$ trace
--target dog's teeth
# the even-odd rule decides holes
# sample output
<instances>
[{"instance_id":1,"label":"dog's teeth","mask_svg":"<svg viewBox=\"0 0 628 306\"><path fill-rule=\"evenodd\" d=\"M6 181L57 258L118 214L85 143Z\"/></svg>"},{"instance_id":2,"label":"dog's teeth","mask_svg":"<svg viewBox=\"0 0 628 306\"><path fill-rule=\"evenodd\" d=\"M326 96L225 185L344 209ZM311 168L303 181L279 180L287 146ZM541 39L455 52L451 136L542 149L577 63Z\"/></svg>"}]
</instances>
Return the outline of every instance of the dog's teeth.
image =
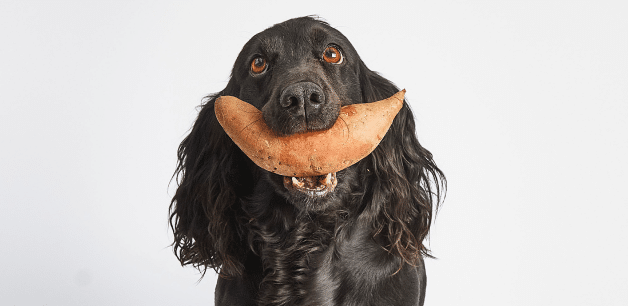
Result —
<instances>
[{"instance_id":1,"label":"dog's teeth","mask_svg":"<svg viewBox=\"0 0 628 306\"><path fill-rule=\"evenodd\" d=\"M300 188L304 186L304 183L295 177L292 177L292 181L293 185L294 185Z\"/></svg>"},{"instance_id":2,"label":"dog's teeth","mask_svg":"<svg viewBox=\"0 0 628 306\"><path fill-rule=\"evenodd\" d=\"M332 173L328 173L325 178L324 180L324 184L328 185L329 184L331 183L332 177Z\"/></svg>"}]
</instances>

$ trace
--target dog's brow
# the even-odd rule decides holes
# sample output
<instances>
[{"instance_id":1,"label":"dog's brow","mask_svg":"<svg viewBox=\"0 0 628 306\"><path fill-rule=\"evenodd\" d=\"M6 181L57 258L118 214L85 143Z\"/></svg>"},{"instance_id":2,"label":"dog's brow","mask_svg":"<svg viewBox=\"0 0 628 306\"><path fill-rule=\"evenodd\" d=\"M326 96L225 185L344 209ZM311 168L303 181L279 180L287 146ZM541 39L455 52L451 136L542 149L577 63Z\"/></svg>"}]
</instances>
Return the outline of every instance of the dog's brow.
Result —
<instances>
[{"instance_id":1,"label":"dog's brow","mask_svg":"<svg viewBox=\"0 0 628 306\"><path fill-rule=\"evenodd\" d=\"M260 40L261 47L266 53L271 54L275 54L280 52L284 48L283 44L283 40L278 37L267 37Z\"/></svg>"},{"instance_id":2,"label":"dog's brow","mask_svg":"<svg viewBox=\"0 0 628 306\"><path fill-rule=\"evenodd\" d=\"M326 31L323 29L318 27L314 27L311 31L310 36L311 42L315 45L322 44L325 40L328 35Z\"/></svg>"}]
</instances>

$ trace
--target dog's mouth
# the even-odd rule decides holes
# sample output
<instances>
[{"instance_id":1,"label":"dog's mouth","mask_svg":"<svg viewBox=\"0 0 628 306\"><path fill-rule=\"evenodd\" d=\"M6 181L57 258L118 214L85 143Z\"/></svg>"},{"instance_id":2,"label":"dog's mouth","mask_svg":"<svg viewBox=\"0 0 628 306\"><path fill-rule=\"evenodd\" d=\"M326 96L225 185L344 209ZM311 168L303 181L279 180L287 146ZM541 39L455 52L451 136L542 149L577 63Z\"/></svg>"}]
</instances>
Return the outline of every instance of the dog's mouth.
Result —
<instances>
[{"instance_id":1,"label":"dog's mouth","mask_svg":"<svg viewBox=\"0 0 628 306\"><path fill-rule=\"evenodd\" d=\"M316 198L319 197L323 197L332 192L333 192L338 182L336 172L318 176L296 177L284 176L283 179L284 187L290 191L297 191L305 194L310 197Z\"/></svg>"}]
</instances>

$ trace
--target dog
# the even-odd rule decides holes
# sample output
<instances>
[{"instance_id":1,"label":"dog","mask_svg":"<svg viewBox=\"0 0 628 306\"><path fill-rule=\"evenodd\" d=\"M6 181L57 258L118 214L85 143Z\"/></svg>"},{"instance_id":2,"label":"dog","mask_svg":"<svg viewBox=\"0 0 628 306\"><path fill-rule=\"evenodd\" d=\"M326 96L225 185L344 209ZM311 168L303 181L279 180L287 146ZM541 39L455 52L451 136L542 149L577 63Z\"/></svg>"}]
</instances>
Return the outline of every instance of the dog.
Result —
<instances>
[{"instance_id":1,"label":"dog","mask_svg":"<svg viewBox=\"0 0 628 306\"><path fill-rule=\"evenodd\" d=\"M368 68L345 36L317 17L307 16L279 23L253 36L245 45L235 61L229 82L223 90L205 98L193 127L178 148L178 163L174 178L179 185L170 205L170 225L174 234L173 250L182 265L193 265L204 274L209 267L220 273L215 290L215 305L424 305L426 276L423 257L432 257L423 242L446 189L446 178L434 162L432 154L417 141L413 116L406 100L388 131L374 151L355 164L334 174L335 184L331 187L315 185L319 178L313 178L305 188L290 183L292 179L260 169L239 149L223 130L214 113L214 103L219 96L235 96L261 110L267 125L279 136L329 129L338 118L339 110L344 105L380 101L400 91L393 83ZM383 52L395 52L384 47Z\"/></svg>"}]
</instances>

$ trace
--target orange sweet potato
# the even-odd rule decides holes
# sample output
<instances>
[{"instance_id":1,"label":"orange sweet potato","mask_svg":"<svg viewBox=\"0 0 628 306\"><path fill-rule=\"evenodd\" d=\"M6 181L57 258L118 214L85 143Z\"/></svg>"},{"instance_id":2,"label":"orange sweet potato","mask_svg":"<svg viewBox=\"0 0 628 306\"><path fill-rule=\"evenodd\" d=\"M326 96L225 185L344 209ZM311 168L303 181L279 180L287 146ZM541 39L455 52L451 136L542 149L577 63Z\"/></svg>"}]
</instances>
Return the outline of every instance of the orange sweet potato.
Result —
<instances>
[{"instance_id":1,"label":"orange sweet potato","mask_svg":"<svg viewBox=\"0 0 628 306\"><path fill-rule=\"evenodd\" d=\"M224 96L217 99L215 103L215 111L218 121L229 136L252 161L260 167L271 172L285 176L300 177L317 176L339 171L352 165L371 153L383 138L403 104L405 90L403 90L384 100L370 103L349 105L342 107L337 121L330 129L286 136L277 136L265 123L261 111L250 104L231 96Z\"/></svg>"}]
</instances>

